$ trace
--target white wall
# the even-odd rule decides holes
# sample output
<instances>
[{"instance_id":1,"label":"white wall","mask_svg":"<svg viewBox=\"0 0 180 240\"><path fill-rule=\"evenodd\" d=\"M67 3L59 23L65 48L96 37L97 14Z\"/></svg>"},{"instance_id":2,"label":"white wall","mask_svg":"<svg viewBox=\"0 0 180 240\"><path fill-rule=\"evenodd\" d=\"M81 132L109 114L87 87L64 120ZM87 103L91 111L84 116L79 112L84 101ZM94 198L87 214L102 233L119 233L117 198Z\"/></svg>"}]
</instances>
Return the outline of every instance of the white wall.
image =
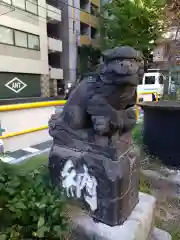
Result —
<instances>
[{"instance_id":1,"label":"white wall","mask_svg":"<svg viewBox=\"0 0 180 240\"><path fill-rule=\"evenodd\" d=\"M165 44L161 44L157 46L156 46L154 50L153 51L153 61L156 62L168 61L168 56L166 55L165 57Z\"/></svg>"},{"instance_id":2,"label":"white wall","mask_svg":"<svg viewBox=\"0 0 180 240\"><path fill-rule=\"evenodd\" d=\"M59 68L52 68L51 67L50 72L51 79L63 79L63 70Z\"/></svg>"},{"instance_id":3,"label":"white wall","mask_svg":"<svg viewBox=\"0 0 180 240\"><path fill-rule=\"evenodd\" d=\"M8 138L3 140L4 144L4 150L5 152L9 151L12 152L21 149L29 148L28 147L33 145L40 144L40 143L48 141L52 139L48 132L48 129L44 129L46 130L37 131L39 132L34 132L17 136L15 137Z\"/></svg>"},{"instance_id":4,"label":"white wall","mask_svg":"<svg viewBox=\"0 0 180 240\"><path fill-rule=\"evenodd\" d=\"M6 7L0 4L0 14L7 13L0 16L0 25L2 25L13 28L19 30L35 34L40 36L40 60L28 59L28 52L26 52L26 58L20 57L18 56L18 52L20 48L14 47L13 52L14 53L13 57L1 53L0 58L0 71L5 72L33 73L36 74L48 74L49 70L48 69L48 48L47 35L46 12L46 0L39 0L39 5L43 7L39 7L39 17L16 8L13 12L8 13L11 9L10 7ZM14 56L17 51L17 57ZM31 53L32 55L32 51L30 49Z\"/></svg>"},{"instance_id":5,"label":"white wall","mask_svg":"<svg viewBox=\"0 0 180 240\"><path fill-rule=\"evenodd\" d=\"M48 10L47 12L47 16L52 19L56 19L57 21L61 21L62 17L61 14L61 10L56 8L52 6L47 4L46 6Z\"/></svg>"},{"instance_id":6,"label":"white wall","mask_svg":"<svg viewBox=\"0 0 180 240\"><path fill-rule=\"evenodd\" d=\"M54 39L49 37L48 40L48 42L49 50L62 52L62 41L60 40Z\"/></svg>"},{"instance_id":7,"label":"white wall","mask_svg":"<svg viewBox=\"0 0 180 240\"><path fill-rule=\"evenodd\" d=\"M35 108L19 110L14 111L10 111L0 112L0 116L2 128L6 129L4 134L8 134L14 132L20 132L28 129L35 128L36 128L47 125L48 123L48 121L51 115L54 111L54 107L43 107L39 108Z\"/></svg>"},{"instance_id":8,"label":"white wall","mask_svg":"<svg viewBox=\"0 0 180 240\"><path fill-rule=\"evenodd\" d=\"M48 125L48 121L51 115L55 112L55 107L51 106L49 107L34 108L21 110L11 111L0 112L1 126L5 130L4 134L8 134L16 132L21 132L25 130L36 128L37 128ZM47 129L43 130L42 130L17 136L7 138L2 141L4 141L5 151L14 151L34 145L43 142L50 140L51 138L48 133Z\"/></svg>"}]
</instances>

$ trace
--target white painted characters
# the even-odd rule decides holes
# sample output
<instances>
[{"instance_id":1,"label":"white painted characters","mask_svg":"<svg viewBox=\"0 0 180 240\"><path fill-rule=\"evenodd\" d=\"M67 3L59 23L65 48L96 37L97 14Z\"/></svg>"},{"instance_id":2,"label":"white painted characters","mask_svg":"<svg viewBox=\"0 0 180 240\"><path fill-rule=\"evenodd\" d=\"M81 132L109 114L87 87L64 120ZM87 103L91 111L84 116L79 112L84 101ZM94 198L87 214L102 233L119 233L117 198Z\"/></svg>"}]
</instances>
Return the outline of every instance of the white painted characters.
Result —
<instances>
[{"instance_id":1,"label":"white painted characters","mask_svg":"<svg viewBox=\"0 0 180 240\"><path fill-rule=\"evenodd\" d=\"M68 160L65 165L61 174L62 176L62 185L66 190L68 198L69 197L74 197L81 198L82 194L82 190L84 199L89 205L92 211L95 211L97 208L97 182L95 177L94 176L90 176L88 170L87 166L83 163L83 172L81 173L77 173L71 160Z\"/></svg>"},{"instance_id":2,"label":"white painted characters","mask_svg":"<svg viewBox=\"0 0 180 240\"><path fill-rule=\"evenodd\" d=\"M76 172L74 168L74 166L71 160L67 161L61 174L63 179L62 182L62 187L66 189L67 193L67 196L70 197L75 197L73 189L76 187L76 181L74 179L76 176Z\"/></svg>"}]
</instances>

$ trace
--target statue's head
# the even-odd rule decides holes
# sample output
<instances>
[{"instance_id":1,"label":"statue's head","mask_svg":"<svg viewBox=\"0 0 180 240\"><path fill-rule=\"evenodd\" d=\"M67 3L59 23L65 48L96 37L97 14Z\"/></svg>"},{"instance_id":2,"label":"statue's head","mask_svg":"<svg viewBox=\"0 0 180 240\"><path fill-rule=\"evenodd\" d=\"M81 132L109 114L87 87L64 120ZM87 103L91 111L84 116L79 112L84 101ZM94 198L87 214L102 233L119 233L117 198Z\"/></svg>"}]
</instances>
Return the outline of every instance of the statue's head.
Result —
<instances>
[{"instance_id":1,"label":"statue's head","mask_svg":"<svg viewBox=\"0 0 180 240\"><path fill-rule=\"evenodd\" d=\"M120 59L133 59L137 61L143 60L142 59L142 54L140 52L129 46L120 46L112 49L109 49L105 51L102 53L103 61L106 63L113 60Z\"/></svg>"},{"instance_id":2,"label":"statue's head","mask_svg":"<svg viewBox=\"0 0 180 240\"><path fill-rule=\"evenodd\" d=\"M137 87L140 70L140 66L142 66L142 56L140 52L135 50L134 48L127 46L121 46L112 49L106 50L102 55L103 63L101 64L100 73L101 78L104 82L108 83L112 83L120 85L129 84Z\"/></svg>"},{"instance_id":3,"label":"statue's head","mask_svg":"<svg viewBox=\"0 0 180 240\"><path fill-rule=\"evenodd\" d=\"M102 81L108 84L118 85L116 86L121 89L120 90L120 99L119 99L123 107L134 105L136 102L136 88L138 84L140 75L140 68L142 71L142 56L138 50L137 52L134 48L127 46L121 46L108 50L106 50L103 54L102 59L103 57L103 63L101 64L100 73L100 77Z\"/></svg>"}]
</instances>

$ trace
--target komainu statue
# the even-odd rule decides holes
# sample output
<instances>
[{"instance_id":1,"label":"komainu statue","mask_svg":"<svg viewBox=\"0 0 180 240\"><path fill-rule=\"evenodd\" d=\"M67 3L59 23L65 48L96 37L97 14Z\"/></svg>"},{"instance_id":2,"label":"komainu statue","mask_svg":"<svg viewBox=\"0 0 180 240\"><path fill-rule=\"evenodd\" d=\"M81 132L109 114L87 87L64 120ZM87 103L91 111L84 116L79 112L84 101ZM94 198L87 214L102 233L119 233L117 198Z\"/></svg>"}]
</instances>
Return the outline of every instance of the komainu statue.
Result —
<instances>
[{"instance_id":1,"label":"komainu statue","mask_svg":"<svg viewBox=\"0 0 180 240\"><path fill-rule=\"evenodd\" d=\"M53 143L49 157L49 167L52 180L54 184L62 186L69 197L81 200L90 212L93 218L97 221L113 226L121 224L126 220L138 202L139 194L139 163L132 144L131 132L136 122L136 117L134 107L136 100L136 91L139 75L139 53L132 48L127 46L122 46L103 52L103 62L100 67L99 74L90 74L88 78L80 83L72 92L61 113L57 113L52 116L49 122L49 132L53 139Z\"/></svg>"}]
</instances>

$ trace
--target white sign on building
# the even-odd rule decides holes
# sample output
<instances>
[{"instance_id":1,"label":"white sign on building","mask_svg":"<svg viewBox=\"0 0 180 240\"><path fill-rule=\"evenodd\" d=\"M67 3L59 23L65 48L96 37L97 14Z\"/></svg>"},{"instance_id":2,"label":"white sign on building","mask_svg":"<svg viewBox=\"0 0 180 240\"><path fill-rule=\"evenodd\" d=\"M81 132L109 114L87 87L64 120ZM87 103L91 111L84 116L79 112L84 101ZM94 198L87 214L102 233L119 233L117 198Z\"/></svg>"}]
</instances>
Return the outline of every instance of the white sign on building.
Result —
<instances>
[{"instance_id":1,"label":"white sign on building","mask_svg":"<svg viewBox=\"0 0 180 240\"><path fill-rule=\"evenodd\" d=\"M5 86L11 90L12 91L16 93L18 93L22 91L26 86L27 88L27 84L26 84L16 77L12 79L12 80L5 84Z\"/></svg>"}]
</instances>

